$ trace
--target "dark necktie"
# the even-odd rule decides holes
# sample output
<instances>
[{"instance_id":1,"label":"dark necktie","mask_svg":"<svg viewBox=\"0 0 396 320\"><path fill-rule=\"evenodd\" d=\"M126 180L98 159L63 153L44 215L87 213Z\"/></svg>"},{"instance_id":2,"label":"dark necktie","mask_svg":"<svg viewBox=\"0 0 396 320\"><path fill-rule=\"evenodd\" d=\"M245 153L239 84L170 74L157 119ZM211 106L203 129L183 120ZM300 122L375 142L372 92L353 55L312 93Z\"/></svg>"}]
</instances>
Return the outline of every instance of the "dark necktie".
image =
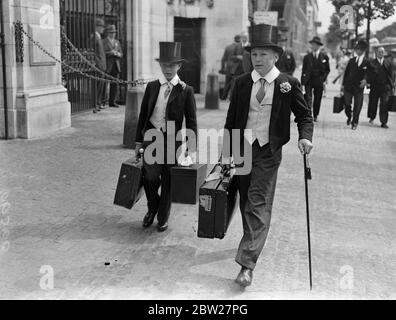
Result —
<instances>
[{"instance_id":1,"label":"dark necktie","mask_svg":"<svg viewBox=\"0 0 396 320\"><path fill-rule=\"evenodd\" d=\"M164 97L166 100L169 96L172 90L172 88L170 84L168 82L167 84L167 88L164 94Z\"/></svg>"},{"instance_id":2,"label":"dark necktie","mask_svg":"<svg viewBox=\"0 0 396 320\"><path fill-rule=\"evenodd\" d=\"M257 99L260 104L261 104L264 99L266 94L265 87L266 80L262 78L261 80L260 78L261 86L256 96Z\"/></svg>"}]
</instances>

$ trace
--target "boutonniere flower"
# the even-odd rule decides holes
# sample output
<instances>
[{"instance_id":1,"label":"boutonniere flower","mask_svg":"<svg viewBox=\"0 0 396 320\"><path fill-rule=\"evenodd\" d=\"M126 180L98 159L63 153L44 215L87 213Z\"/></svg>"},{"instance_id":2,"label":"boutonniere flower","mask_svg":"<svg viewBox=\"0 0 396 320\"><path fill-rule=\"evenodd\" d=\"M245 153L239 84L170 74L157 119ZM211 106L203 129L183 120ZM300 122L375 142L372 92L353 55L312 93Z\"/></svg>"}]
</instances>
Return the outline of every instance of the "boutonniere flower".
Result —
<instances>
[{"instance_id":1,"label":"boutonniere flower","mask_svg":"<svg viewBox=\"0 0 396 320\"><path fill-rule=\"evenodd\" d=\"M282 83L280 86L280 90L282 94L283 93L285 94L290 92L292 88L291 84L288 82L284 82L286 83Z\"/></svg>"}]
</instances>

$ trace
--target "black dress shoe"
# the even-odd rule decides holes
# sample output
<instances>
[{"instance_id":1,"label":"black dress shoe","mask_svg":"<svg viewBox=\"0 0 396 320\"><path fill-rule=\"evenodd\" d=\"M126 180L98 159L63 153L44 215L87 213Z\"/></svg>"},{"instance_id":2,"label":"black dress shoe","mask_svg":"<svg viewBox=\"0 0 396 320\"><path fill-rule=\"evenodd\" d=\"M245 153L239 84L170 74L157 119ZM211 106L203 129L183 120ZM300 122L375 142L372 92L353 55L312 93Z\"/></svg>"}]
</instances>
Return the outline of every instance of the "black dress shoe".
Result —
<instances>
[{"instance_id":1,"label":"black dress shoe","mask_svg":"<svg viewBox=\"0 0 396 320\"><path fill-rule=\"evenodd\" d=\"M115 103L114 104L110 104L109 107L112 108L120 108L120 105L119 105Z\"/></svg>"},{"instance_id":2,"label":"black dress shoe","mask_svg":"<svg viewBox=\"0 0 396 320\"><path fill-rule=\"evenodd\" d=\"M245 288L251 285L253 280L253 271L249 269L245 268L242 268L242 269L235 281L237 284L244 288Z\"/></svg>"},{"instance_id":3,"label":"black dress shoe","mask_svg":"<svg viewBox=\"0 0 396 320\"><path fill-rule=\"evenodd\" d=\"M383 124L382 123L381 128L388 129L389 129L389 126L387 124Z\"/></svg>"},{"instance_id":4,"label":"black dress shoe","mask_svg":"<svg viewBox=\"0 0 396 320\"><path fill-rule=\"evenodd\" d=\"M165 232L169 227L168 223L163 223L165 224L158 224L158 231L161 232Z\"/></svg>"},{"instance_id":5,"label":"black dress shoe","mask_svg":"<svg viewBox=\"0 0 396 320\"><path fill-rule=\"evenodd\" d=\"M347 126L350 126L351 124L351 120L349 117L347 120Z\"/></svg>"},{"instance_id":6,"label":"black dress shoe","mask_svg":"<svg viewBox=\"0 0 396 320\"><path fill-rule=\"evenodd\" d=\"M357 124L352 124L352 130L357 130L358 126Z\"/></svg>"},{"instance_id":7,"label":"black dress shoe","mask_svg":"<svg viewBox=\"0 0 396 320\"><path fill-rule=\"evenodd\" d=\"M150 213L151 212L147 213L145 217L144 218L143 223L143 227L146 228L150 227L154 222L154 221L156 214Z\"/></svg>"}]
</instances>

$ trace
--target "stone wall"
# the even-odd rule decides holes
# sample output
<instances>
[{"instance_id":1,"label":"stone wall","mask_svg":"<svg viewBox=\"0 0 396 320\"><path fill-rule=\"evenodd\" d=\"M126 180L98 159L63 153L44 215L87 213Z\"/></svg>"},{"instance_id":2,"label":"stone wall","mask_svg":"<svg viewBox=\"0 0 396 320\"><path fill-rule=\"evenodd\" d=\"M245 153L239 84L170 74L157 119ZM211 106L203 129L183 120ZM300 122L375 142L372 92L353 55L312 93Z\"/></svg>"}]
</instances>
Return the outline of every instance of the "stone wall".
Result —
<instances>
[{"instance_id":1,"label":"stone wall","mask_svg":"<svg viewBox=\"0 0 396 320\"><path fill-rule=\"evenodd\" d=\"M205 19L203 23L202 32L202 53L201 92L204 92L207 75L213 70L218 71L221 66L221 60L225 47L233 42L233 36L247 30L248 21L247 0L215 0L213 8L209 8L206 1L196 1L196 5L189 5L179 4L179 1L173 1L173 4L167 4L167 1L149 0L136 0L134 4L134 74L135 78L157 78L160 72L158 64L155 61L159 54L159 41L174 41L174 17L197 18L201 18Z\"/></svg>"},{"instance_id":2,"label":"stone wall","mask_svg":"<svg viewBox=\"0 0 396 320\"><path fill-rule=\"evenodd\" d=\"M71 110L66 91L61 81L61 67L29 42L26 36L24 36L24 62L16 62L14 28L13 23L18 20L22 22L25 30L37 41L56 57L60 59L59 0L3 0L6 40L6 57L7 81L9 130L10 138L38 138L49 135L58 130L70 127L71 123ZM1 97L0 114L0 136L4 138L4 103Z\"/></svg>"}]
</instances>

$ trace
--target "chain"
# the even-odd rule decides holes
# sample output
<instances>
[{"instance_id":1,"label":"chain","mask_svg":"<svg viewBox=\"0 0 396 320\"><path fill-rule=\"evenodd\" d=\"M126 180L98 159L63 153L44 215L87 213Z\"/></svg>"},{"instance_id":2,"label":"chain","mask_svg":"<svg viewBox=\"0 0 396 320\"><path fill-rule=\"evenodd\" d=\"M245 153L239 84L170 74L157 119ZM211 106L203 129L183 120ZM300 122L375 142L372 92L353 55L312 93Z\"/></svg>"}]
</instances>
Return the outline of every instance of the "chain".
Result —
<instances>
[{"instance_id":1,"label":"chain","mask_svg":"<svg viewBox=\"0 0 396 320\"><path fill-rule=\"evenodd\" d=\"M95 66L84 56L79 51L70 41L67 37L65 39L70 46L86 64L96 72L103 76L103 78L92 75L86 72L80 70L74 67L59 59L52 54L47 50L37 41L35 41L29 33L25 31L21 22L19 21L14 23L17 30L26 36L30 42L38 48L44 53L56 62L61 65L65 68L70 71L78 74L84 77L97 81L99 81L121 85L131 85L134 87L144 85L150 81L141 79L132 81L127 81L116 78L109 75Z\"/></svg>"},{"instance_id":2,"label":"chain","mask_svg":"<svg viewBox=\"0 0 396 320\"><path fill-rule=\"evenodd\" d=\"M94 71L100 74L104 77L108 78L111 80L119 82L121 84L129 84L129 82L127 81L121 80L110 75L106 73L102 70L98 68L81 53L78 48L77 49L67 36L65 32L62 29L61 34L61 35L64 41L66 41L67 45L79 56L82 61L83 62L88 65L88 67L92 69Z\"/></svg>"}]
</instances>

